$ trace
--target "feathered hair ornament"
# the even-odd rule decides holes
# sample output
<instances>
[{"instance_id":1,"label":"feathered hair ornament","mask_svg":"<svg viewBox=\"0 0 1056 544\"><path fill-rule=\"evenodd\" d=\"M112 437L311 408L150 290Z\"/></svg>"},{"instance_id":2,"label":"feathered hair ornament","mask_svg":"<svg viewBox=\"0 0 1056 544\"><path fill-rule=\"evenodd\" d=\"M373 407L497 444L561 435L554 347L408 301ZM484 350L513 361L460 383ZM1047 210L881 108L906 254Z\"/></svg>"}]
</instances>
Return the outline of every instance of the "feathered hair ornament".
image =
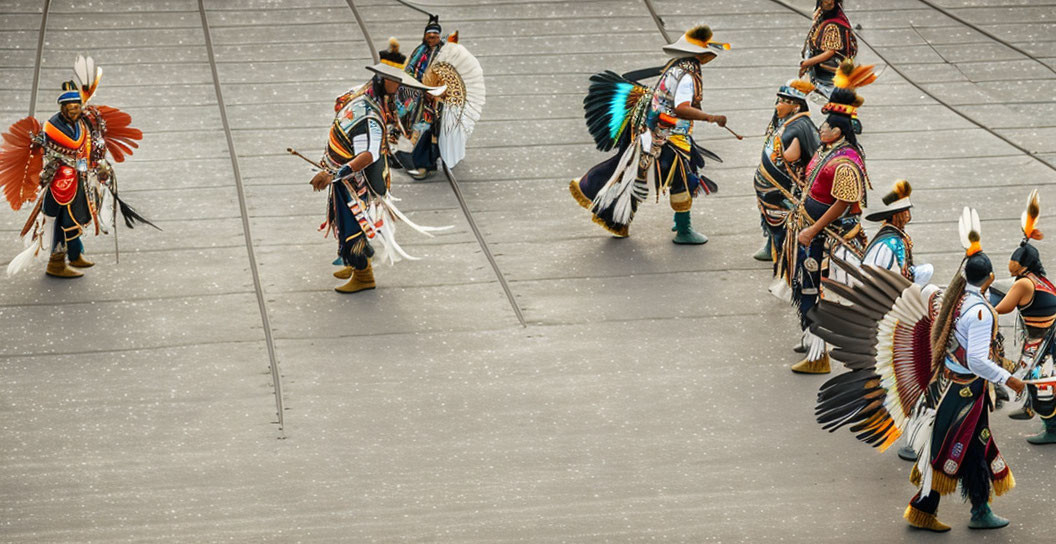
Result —
<instances>
[{"instance_id":1,"label":"feathered hair ornament","mask_svg":"<svg viewBox=\"0 0 1056 544\"><path fill-rule=\"evenodd\" d=\"M94 59L79 54L74 65L74 70L82 100L82 103L87 104L97 90L102 74L102 68L95 66Z\"/></svg>"},{"instance_id":2,"label":"feathered hair ornament","mask_svg":"<svg viewBox=\"0 0 1056 544\"><path fill-rule=\"evenodd\" d=\"M855 114L857 109L864 104L865 99L857 94L856 89L874 83L878 76L873 70L874 65L856 66L853 58L846 58L840 65L834 80L835 88L832 93L829 102L822 108L822 112L827 114L834 113L850 116Z\"/></svg>"},{"instance_id":3,"label":"feathered hair ornament","mask_svg":"<svg viewBox=\"0 0 1056 544\"><path fill-rule=\"evenodd\" d=\"M1027 201L1027 206L1021 217L1021 225L1024 235L1024 243L1030 240L1043 240L1043 234L1038 228L1038 221L1040 214L1040 197L1036 188L1030 194Z\"/></svg>"},{"instance_id":4,"label":"feathered hair ornament","mask_svg":"<svg viewBox=\"0 0 1056 544\"><path fill-rule=\"evenodd\" d=\"M787 85L806 95L814 91L815 87L811 82L803 79L793 79L788 82Z\"/></svg>"},{"instance_id":5,"label":"feathered hair ornament","mask_svg":"<svg viewBox=\"0 0 1056 544\"><path fill-rule=\"evenodd\" d=\"M908 181L904 179L900 179L895 182L893 190L883 197L882 200L885 205L889 205L901 199L908 198L911 194L912 188Z\"/></svg>"},{"instance_id":6,"label":"feathered hair ornament","mask_svg":"<svg viewBox=\"0 0 1056 544\"><path fill-rule=\"evenodd\" d=\"M965 207L959 220L959 231L961 244L966 253L966 257L970 257L982 251L981 244L981 222L977 211L973 208Z\"/></svg>"},{"instance_id":7,"label":"feathered hair ornament","mask_svg":"<svg viewBox=\"0 0 1056 544\"><path fill-rule=\"evenodd\" d=\"M687 42L700 47L709 47L721 50L730 50L731 46L729 43L713 41L713 32L708 25L701 24L695 26L686 32L684 37Z\"/></svg>"},{"instance_id":8,"label":"feathered hair ornament","mask_svg":"<svg viewBox=\"0 0 1056 544\"><path fill-rule=\"evenodd\" d=\"M840 64L834 79L834 83L835 87L853 90L870 84L876 81L878 75L873 71L874 65L855 65L853 58L846 58Z\"/></svg>"},{"instance_id":9,"label":"feathered hair ornament","mask_svg":"<svg viewBox=\"0 0 1056 544\"><path fill-rule=\"evenodd\" d=\"M694 44L702 47L706 46L713 36L713 32L708 25L697 25L686 32L685 36L687 41Z\"/></svg>"}]
</instances>

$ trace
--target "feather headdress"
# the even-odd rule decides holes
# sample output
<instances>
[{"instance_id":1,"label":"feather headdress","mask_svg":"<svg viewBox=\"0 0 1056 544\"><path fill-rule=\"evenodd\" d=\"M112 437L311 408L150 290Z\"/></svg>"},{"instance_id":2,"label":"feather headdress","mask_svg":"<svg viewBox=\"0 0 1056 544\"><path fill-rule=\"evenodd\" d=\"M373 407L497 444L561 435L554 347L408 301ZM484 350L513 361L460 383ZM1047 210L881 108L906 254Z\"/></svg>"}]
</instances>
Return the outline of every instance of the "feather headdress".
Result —
<instances>
[{"instance_id":1,"label":"feather headdress","mask_svg":"<svg viewBox=\"0 0 1056 544\"><path fill-rule=\"evenodd\" d=\"M713 33L708 25L698 24L687 31L676 41L663 47L664 51L675 57L693 56L708 53L716 55L720 52L730 50L732 46L728 43L713 41Z\"/></svg>"},{"instance_id":2,"label":"feather headdress","mask_svg":"<svg viewBox=\"0 0 1056 544\"><path fill-rule=\"evenodd\" d=\"M912 208L910 197L912 190L910 183L904 179L898 179L895 183L891 191L882 198L885 207L866 216L866 219L870 221L885 221L889 219L899 212Z\"/></svg>"},{"instance_id":3,"label":"feather headdress","mask_svg":"<svg viewBox=\"0 0 1056 544\"><path fill-rule=\"evenodd\" d=\"M1038 228L1038 221L1040 214L1040 197L1036 188L1030 194L1027 201L1027 206L1021 217L1021 225L1024 235L1024 242L1031 239L1040 240L1043 238L1043 234Z\"/></svg>"},{"instance_id":4,"label":"feather headdress","mask_svg":"<svg viewBox=\"0 0 1056 544\"><path fill-rule=\"evenodd\" d=\"M74 65L74 70L82 100L82 103L87 104L97 90L102 74L102 69L96 66L92 57L85 57L79 54Z\"/></svg>"},{"instance_id":5,"label":"feather headdress","mask_svg":"<svg viewBox=\"0 0 1056 544\"><path fill-rule=\"evenodd\" d=\"M805 100L807 95L814 91L815 87L811 82L801 79L792 79L778 89L777 95L783 97L801 100Z\"/></svg>"},{"instance_id":6,"label":"feather headdress","mask_svg":"<svg viewBox=\"0 0 1056 544\"><path fill-rule=\"evenodd\" d=\"M896 180L893 190L882 198L882 200L885 205L890 205L899 200L908 198L911 194L912 188L908 181L904 179Z\"/></svg>"},{"instance_id":7,"label":"feather headdress","mask_svg":"<svg viewBox=\"0 0 1056 544\"><path fill-rule=\"evenodd\" d=\"M878 76L873 70L874 65L855 65L853 58L848 58L841 63L834 79L835 88L831 94L829 102L822 108L822 112L828 114L832 113L852 116L856 114L858 108L864 104L865 99L856 93L857 89L875 82Z\"/></svg>"},{"instance_id":8,"label":"feather headdress","mask_svg":"<svg viewBox=\"0 0 1056 544\"><path fill-rule=\"evenodd\" d=\"M959 233L962 246L965 250L967 257L970 257L982 251L981 244L981 223L978 213L974 208L964 207L962 214L959 220Z\"/></svg>"}]
</instances>

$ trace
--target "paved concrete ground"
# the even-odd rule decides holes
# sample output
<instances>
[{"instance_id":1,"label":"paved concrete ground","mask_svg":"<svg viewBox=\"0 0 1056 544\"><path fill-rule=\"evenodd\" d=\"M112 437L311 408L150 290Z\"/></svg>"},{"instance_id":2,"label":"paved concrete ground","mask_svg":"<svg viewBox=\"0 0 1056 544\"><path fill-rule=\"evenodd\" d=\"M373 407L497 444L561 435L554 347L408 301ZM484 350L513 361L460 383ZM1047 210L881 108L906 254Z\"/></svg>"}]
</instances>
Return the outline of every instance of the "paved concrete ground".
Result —
<instances>
[{"instance_id":1,"label":"paved concrete ground","mask_svg":"<svg viewBox=\"0 0 1056 544\"><path fill-rule=\"evenodd\" d=\"M938 538L909 531L899 517L911 493L907 464L855 442L848 433L826 434L812 420L813 395L822 379L790 375L797 322L791 310L764 292L770 271L748 257L761 241L750 183L777 85L792 77L807 19L772 1L655 2L673 32L703 20L735 49L705 69L706 110L726 114L745 142L705 125L697 136L726 160L709 168L722 192L697 202L692 216L712 242L696 249L671 245L667 205L644 207L628 240L614 240L593 225L567 194L567 181L602 159L582 126L581 101L589 73L654 66L662 40L643 4L634 0L430 2L449 31L457 28L487 73L488 103L466 159L455 171L471 213L528 323L522 328L449 185L439 179L417 183L397 174L393 189L416 222L456 227L432 240L409 233L407 249L425 259L377 269L379 290L348 297L332 293L333 243L316 233L325 201L305 185L312 172L283 151L291 144L314 156L321 150L334 96L366 78L369 51L346 1L205 0L203 12L194 0L52 0L47 9L35 114L45 119L77 53L93 54L106 71L98 101L128 110L146 134L140 151L118 169L125 197L165 230L120 230L121 264L108 237L87 241L99 264L84 279L61 283L34 272L0 282L0 540L7 542L353 542L926 541L1041 541L1056 503L1056 450L1030 448L1022 439L1036 428L996 414L993 427L1020 484L995 506L1014 526L993 534L967 532L968 507L950 498L941 511L956 533ZM959 261L954 216L965 203L981 207L985 244L999 264L1016 245L1022 200L1040 186L1043 202L1056 202L1055 6L1038 1L934 0L941 8L1038 58L1033 60L920 1L848 2L850 18L862 27L862 61L893 65L869 88L862 113L875 201L897 176L914 181L916 255L946 279ZM44 1L10 0L0 3L0 120L6 125L29 113ZM425 19L389 0L356 2L375 44L394 34L412 49ZM0 215L0 255L14 256L24 213ZM281 374L284 428L277 425L271 351Z\"/></svg>"}]
</instances>

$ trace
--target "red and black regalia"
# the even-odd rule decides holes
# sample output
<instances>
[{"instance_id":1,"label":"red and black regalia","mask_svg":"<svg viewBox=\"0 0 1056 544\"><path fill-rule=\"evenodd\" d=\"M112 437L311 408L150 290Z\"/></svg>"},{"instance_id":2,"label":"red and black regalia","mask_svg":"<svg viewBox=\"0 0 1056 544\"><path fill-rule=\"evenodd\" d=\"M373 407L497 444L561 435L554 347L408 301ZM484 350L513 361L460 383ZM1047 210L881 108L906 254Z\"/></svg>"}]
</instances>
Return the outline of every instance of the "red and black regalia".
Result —
<instances>
[{"instance_id":1,"label":"red and black regalia","mask_svg":"<svg viewBox=\"0 0 1056 544\"><path fill-rule=\"evenodd\" d=\"M787 270L794 271L790 276L794 303L798 305L807 348L807 356L791 368L796 373L826 373L830 371L829 359L823 343L808 333L810 322L809 313L821 296L821 277L840 280L846 279L846 273L830 263L829 256L835 255L854 264L861 258L867 239L861 224L862 209L866 204L867 189L871 188L866 170L864 153L851 126L851 119L864 100L855 93L856 88L873 82L876 78L871 66L856 67L849 61L842 65L836 90L822 111L827 114L826 123L831 131L839 129L839 137L822 145L816 152L806 168L804 195L796 214L787 222L788 232L783 250ZM820 227L807 246L802 246L798 238L802 230ZM844 210L837 216L826 219L828 212L838 205Z\"/></svg>"},{"instance_id":2,"label":"red and black regalia","mask_svg":"<svg viewBox=\"0 0 1056 544\"><path fill-rule=\"evenodd\" d=\"M1042 239L1042 232L1036 227L1041 205L1036 190L1031 193L1026 210L1022 216L1023 241L1010 257L1010 261L1020 265L1015 283L1024 285L1030 294L1028 301L1016 300L1015 305L1023 322L1025 337L1016 373L1036 383L1028 383L1027 388L1029 395L1027 403L1022 411L1013 413L1011 417L1018 419L1030 419L1035 412L1041 417L1044 427L1041 433L1027 438L1028 442L1039 445L1056 443L1056 384L1054 379L1053 356L1056 346L1056 285L1048 279L1037 248L1030 242ZM1005 306L1003 302L998 306Z\"/></svg>"},{"instance_id":3,"label":"red and black regalia","mask_svg":"<svg viewBox=\"0 0 1056 544\"><path fill-rule=\"evenodd\" d=\"M808 59L830 51L834 53L830 58L809 68L810 79L819 93L828 98L834 89L834 78L842 60L857 57L858 47L851 24L843 9L843 0L834 0L832 9L827 10L823 9L823 0L818 0L813 18L813 22L807 35L803 48L803 58Z\"/></svg>"},{"instance_id":4,"label":"red and black regalia","mask_svg":"<svg viewBox=\"0 0 1056 544\"><path fill-rule=\"evenodd\" d=\"M850 285L824 280L841 301L823 300L811 313L811 332L833 345L832 358L845 364L849 371L827 381L818 392L817 421L830 431L845 426L860 440L883 451L896 442L916 414L920 402L934 409L912 449L921 452L911 475L911 482L920 488L905 511L904 517L914 527L940 532L951 529L936 518L940 497L960 489L972 506L971 528L998 528L1009 523L989 510L990 497L1003 494L1016 485L1011 472L996 445L989 425L993 384L1004 384L1011 379L1000 348L996 311L982 294L992 280L993 267L980 246L980 220L977 212L966 207L960 221L960 237L967 254L957 273L944 292L932 285L922 287L894 271L867 264L855 270L856 283Z\"/></svg>"}]
</instances>

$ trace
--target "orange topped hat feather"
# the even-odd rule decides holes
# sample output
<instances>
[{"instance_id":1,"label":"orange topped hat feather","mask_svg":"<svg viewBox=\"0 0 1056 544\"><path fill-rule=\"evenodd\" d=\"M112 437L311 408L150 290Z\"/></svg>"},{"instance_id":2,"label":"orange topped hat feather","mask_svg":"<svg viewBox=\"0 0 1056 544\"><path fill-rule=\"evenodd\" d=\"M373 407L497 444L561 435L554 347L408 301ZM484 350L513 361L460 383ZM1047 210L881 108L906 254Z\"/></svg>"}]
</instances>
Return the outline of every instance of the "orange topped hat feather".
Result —
<instances>
[{"instance_id":1,"label":"orange topped hat feather","mask_svg":"<svg viewBox=\"0 0 1056 544\"><path fill-rule=\"evenodd\" d=\"M841 62L834 79L835 88L830 97L829 101L822 109L822 113L836 113L854 117L858 108L864 104L865 99L856 93L856 89L874 83L878 76L873 70L874 65L855 65L854 58L848 58Z\"/></svg>"},{"instance_id":2,"label":"orange topped hat feather","mask_svg":"<svg viewBox=\"0 0 1056 544\"><path fill-rule=\"evenodd\" d=\"M970 257L982 251L981 244L981 224L978 213L974 208L964 207L959 223L959 232L962 245L966 252L966 256Z\"/></svg>"},{"instance_id":3,"label":"orange topped hat feather","mask_svg":"<svg viewBox=\"0 0 1056 544\"><path fill-rule=\"evenodd\" d=\"M882 200L885 205L889 205L904 198L908 198L911 194L912 188L908 181L904 179L900 179L895 182L892 191L883 197Z\"/></svg>"},{"instance_id":4,"label":"orange topped hat feather","mask_svg":"<svg viewBox=\"0 0 1056 544\"><path fill-rule=\"evenodd\" d=\"M873 70L876 65L855 65L853 58L846 58L841 63L834 78L834 85L839 88L852 89L860 88L875 82L878 76Z\"/></svg>"},{"instance_id":5,"label":"orange topped hat feather","mask_svg":"<svg viewBox=\"0 0 1056 544\"><path fill-rule=\"evenodd\" d=\"M1038 221L1040 214L1040 197L1036 188L1029 195L1026 208L1022 214L1021 219L1021 225L1025 239L1042 240L1043 234L1038 228Z\"/></svg>"}]
</instances>

